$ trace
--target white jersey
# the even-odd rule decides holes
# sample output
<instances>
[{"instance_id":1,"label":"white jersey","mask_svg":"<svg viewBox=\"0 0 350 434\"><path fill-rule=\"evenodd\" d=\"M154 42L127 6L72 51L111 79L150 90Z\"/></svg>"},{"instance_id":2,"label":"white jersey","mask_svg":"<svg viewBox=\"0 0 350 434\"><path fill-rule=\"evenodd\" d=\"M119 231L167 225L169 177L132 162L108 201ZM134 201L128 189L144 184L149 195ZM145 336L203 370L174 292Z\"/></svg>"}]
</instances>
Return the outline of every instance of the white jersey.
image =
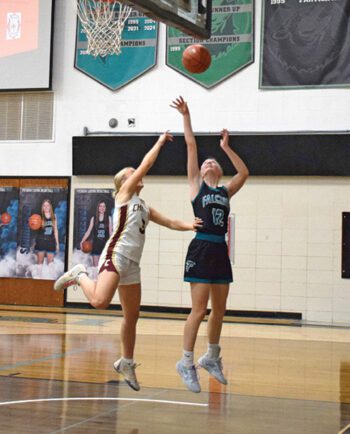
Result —
<instances>
[{"instance_id":1,"label":"white jersey","mask_svg":"<svg viewBox=\"0 0 350 434\"><path fill-rule=\"evenodd\" d=\"M149 221L149 209L143 200L134 194L129 202L121 205L115 202L115 208L113 216L113 232L106 244L101 257L107 259L109 258L113 260L113 252L118 253L138 263L140 262L141 257L145 240L145 229Z\"/></svg>"}]
</instances>

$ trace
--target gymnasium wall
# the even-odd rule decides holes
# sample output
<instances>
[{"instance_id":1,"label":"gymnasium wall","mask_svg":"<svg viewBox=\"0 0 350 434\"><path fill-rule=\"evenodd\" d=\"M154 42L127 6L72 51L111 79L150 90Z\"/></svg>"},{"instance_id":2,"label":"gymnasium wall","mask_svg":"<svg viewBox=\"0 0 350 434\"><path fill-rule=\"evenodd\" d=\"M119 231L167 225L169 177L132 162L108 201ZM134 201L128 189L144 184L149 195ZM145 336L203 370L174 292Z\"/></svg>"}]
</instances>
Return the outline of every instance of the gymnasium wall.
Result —
<instances>
[{"instance_id":1,"label":"gymnasium wall","mask_svg":"<svg viewBox=\"0 0 350 434\"><path fill-rule=\"evenodd\" d=\"M108 90L73 68L76 24L73 2L56 1L54 34L53 87L55 94L55 133L53 142L15 142L1 143L0 169L2 176L72 176L72 137L81 135L85 125L91 130L113 131L108 126L108 121L112 116L119 120L118 132L133 133L157 133L169 129L175 132L182 132L182 120L179 114L169 107L170 100L180 94L190 102L194 131L214 134L225 127L234 132L341 131L349 129L350 100L347 89L330 89L287 91L262 91L258 90L261 4L256 1L255 63L210 91L204 89L165 66L165 27L160 25L158 65L148 73L115 93ZM350 185L348 177L250 177L247 184L232 201L232 208L237 215L235 281L230 295L229 308L236 309L279 310L303 312L307 320L317 321L350 323L350 281L341 278L341 211L350 211ZM190 235L170 231L150 226L143 263L144 287L144 303L154 305L189 306L189 292L181 277L184 254ZM144 198L164 213L191 218L186 178L151 177L146 180ZM100 185L110 186L108 178L73 177L73 188L79 185L90 186ZM128 118L136 118L135 128L128 128ZM68 293L68 301L79 297L79 293Z\"/></svg>"},{"instance_id":2,"label":"gymnasium wall","mask_svg":"<svg viewBox=\"0 0 350 434\"><path fill-rule=\"evenodd\" d=\"M247 184L231 201L232 210L236 215L234 282L231 287L228 309L244 310L301 312L305 320L331 323L349 323L350 305L350 295L349 280L341 279L341 240L342 210L348 207L350 194L350 183L344 178L320 178L254 177L248 179ZM189 284L182 282L183 266L188 244L193 235L189 232L176 232L150 223L147 229L146 243L141 265L143 280L143 304L178 307L188 307L190 303ZM146 178L142 196L149 205L167 215L191 221L192 213L189 198L189 191L185 177L150 177ZM110 177L79 177L73 177L73 188L113 188ZM83 294L79 291L69 291L67 300L73 302L85 302ZM112 302L119 303L117 294Z\"/></svg>"}]
</instances>

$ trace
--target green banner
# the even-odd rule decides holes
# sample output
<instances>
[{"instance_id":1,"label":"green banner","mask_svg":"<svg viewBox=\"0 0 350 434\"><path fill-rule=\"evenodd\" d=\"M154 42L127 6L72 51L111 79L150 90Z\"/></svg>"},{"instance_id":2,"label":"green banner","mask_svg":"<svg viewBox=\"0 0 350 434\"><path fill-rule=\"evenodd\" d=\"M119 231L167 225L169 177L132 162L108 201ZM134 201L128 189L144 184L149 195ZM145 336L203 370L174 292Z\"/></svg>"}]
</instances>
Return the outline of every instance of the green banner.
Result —
<instances>
[{"instance_id":1,"label":"green banner","mask_svg":"<svg viewBox=\"0 0 350 434\"><path fill-rule=\"evenodd\" d=\"M95 57L86 52L87 44L86 35L79 21L77 27L75 59L75 67L79 70L97 81L111 90L116 90L126 85L146 72L155 66L157 55L158 27L158 23L137 11L133 10L126 22L122 35L121 47L122 51L119 55L109 55L105 57Z\"/></svg>"},{"instance_id":2,"label":"green banner","mask_svg":"<svg viewBox=\"0 0 350 434\"><path fill-rule=\"evenodd\" d=\"M211 88L223 81L254 61L254 0L213 0L212 15L212 35L210 39L202 41L187 35L172 27L167 26L167 56L166 63L168 66L206 88ZM202 44L210 51L212 59L211 65L205 72L198 74L194 74L186 70L182 63L182 56L183 52L188 46L194 44Z\"/></svg>"}]
</instances>

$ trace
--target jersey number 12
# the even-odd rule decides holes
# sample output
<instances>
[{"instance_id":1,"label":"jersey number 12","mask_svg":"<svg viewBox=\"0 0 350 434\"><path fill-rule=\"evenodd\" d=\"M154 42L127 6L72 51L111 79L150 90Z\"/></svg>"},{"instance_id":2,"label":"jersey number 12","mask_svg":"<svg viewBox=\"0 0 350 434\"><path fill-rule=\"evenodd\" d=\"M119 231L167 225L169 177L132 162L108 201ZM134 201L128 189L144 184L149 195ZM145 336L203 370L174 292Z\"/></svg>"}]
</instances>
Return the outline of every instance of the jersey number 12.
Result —
<instances>
[{"instance_id":1,"label":"jersey number 12","mask_svg":"<svg viewBox=\"0 0 350 434\"><path fill-rule=\"evenodd\" d=\"M224 211L220 209L214 208L212 210L213 224L216 226L224 226Z\"/></svg>"}]
</instances>

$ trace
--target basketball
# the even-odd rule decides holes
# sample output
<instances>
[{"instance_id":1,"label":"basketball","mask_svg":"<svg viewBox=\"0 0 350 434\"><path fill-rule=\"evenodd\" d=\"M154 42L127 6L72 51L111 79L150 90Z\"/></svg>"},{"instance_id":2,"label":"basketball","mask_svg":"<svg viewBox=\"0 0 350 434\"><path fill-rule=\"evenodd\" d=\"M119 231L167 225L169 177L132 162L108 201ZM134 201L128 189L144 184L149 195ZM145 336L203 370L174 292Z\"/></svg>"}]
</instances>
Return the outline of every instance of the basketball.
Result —
<instances>
[{"instance_id":1,"label":"basketball","mask_svg":"<svg viewBox=\"0 0 350 434\"><path fill-rule=\"evenodd\" d=\"M1 222L5 225L9 224L11 220L12 219L10 214L6 212L4 212L3 214L2 212L1 218Z\"/></svg>"},{"instance_id":2,"label":"basketball","mask_svg":"<svg viewBox=\"0 0 350 434\"><path fill-rule=\"evenodd\" d=\"M92 250L92 242L88 240L87 240L82 243L82 251L85 253L90 253Z\"/></svg>"},{"instance_id":3,"label":"basketball","mask_svg":"<svg viewBox=\"0 0 350 434\"><path fill-rule=\"evenodd\" d=\"M40 215L38 214L34 214L30 216L28 224L29 224L30 229L35 230L37 230L41 228L42 226L42 219Z\"/></svg>"},{"instance_id":4,"label":"basketball","mask_svg":"<svg viewBox=\"0 0 350 434\"><path fill-rule=\"evenodd\" d=\"M184 51L182 57L182 62L184 66L189 72L194 73L202 73L206 71L209 67L211 63L211 55L208 49L202 45L198 44L194 44L187 47Z\"/></svg>"}]
</instances>

